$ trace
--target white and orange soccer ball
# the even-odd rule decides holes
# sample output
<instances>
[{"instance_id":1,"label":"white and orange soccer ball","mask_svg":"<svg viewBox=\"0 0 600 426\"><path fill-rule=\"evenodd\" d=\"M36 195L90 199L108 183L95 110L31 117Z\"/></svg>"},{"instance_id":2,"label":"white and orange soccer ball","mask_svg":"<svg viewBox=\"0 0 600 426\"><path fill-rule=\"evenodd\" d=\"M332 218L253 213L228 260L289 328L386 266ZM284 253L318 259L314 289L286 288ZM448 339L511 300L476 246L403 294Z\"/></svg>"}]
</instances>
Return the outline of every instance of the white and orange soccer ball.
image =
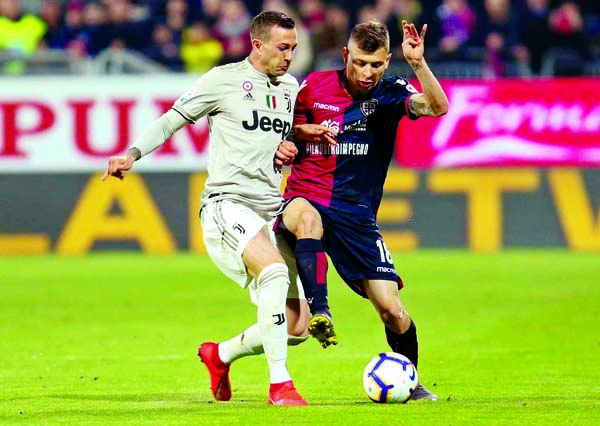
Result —
<instances>
[{"instance_id":1,"label":"white and orange soccer ball","mask_svg":"<svg viewBox=\"0 0 600 426\"><path fill-rule=\"evenodd\" d=\"M413 363L406 357L400 354L393 352L379 353L369 362L364 370L363 377L363 386L369 398L375 402L380 403L403 403L408 401L412 396L419 382L417 371Z\"/></svg>"}]
</instances>

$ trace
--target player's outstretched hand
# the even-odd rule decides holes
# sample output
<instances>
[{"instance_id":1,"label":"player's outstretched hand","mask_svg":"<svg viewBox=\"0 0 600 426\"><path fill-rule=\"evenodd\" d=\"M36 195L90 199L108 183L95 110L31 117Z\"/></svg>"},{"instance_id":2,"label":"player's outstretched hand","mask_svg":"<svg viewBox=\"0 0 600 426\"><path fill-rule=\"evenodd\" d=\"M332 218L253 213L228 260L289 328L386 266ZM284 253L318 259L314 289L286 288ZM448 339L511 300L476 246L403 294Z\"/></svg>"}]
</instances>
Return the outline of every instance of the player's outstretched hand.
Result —
<instances>
[{"instance_id":1,"label":"player's outstretched hand","mask_svg":"<svg viewBox=\"0 0 600 426\"><path fill-rule=\"evenodd\" d=\"M283 140L279 145L278 149L275 154L274 162L276 166L287 166L291 165L298 152L296 145L292 141Z\"/></svg>"},{"instance_id":2,"label":"player's outstretched hand","mask_svg":"<svg viewBox=\"0 0 600 426\"><path fill-rule=\"evenodd\" d=\"M422 61L424 53L424 40L427 28L427 24L424 25L420 34L418 33L414 23L409 24L404 20L402 21L403 33L403 39L402 48L405 59L412 64Z\"/></svg>"},{"instance_id":3,"label":"player's outstretched hand","mask_svg":"<svg viewBox=\"0 0 600 426\"><path fill-rule=\"evenodd\" d=\"M337 138L338 132L331 128L322 125L314 124L300 124L294 126L294 132L298 137L307 141L319 143L320 142L327 142L332 145L337 145L336 136Z\"/></svg>"},{"instance_id":4,"label":"player's outstretched hand","mask_svg":"<svg viewBox=\"0 0 600 426\"><path fill-rule=\"evenodd\" d=\"M101 180L105 181L108 176L113 176L121 180L125 179L125 173L131 169L135 160L133 157L126 155L128 156L114 156L109 158L108 165Z\"/></svg>"}]
</instances>

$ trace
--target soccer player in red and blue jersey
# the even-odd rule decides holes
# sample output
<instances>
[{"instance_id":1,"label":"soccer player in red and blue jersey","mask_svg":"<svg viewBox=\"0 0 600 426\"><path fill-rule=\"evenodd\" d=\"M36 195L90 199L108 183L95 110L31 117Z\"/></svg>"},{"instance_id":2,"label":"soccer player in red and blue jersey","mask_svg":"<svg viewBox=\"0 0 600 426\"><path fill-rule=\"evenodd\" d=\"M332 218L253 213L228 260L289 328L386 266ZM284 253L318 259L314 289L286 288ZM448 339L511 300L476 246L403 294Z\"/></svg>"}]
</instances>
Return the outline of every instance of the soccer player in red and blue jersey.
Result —
<instances>
[{"instance_id":1,"label":"soccer player in red and blue jersey","mask_svg":"<svg viewBox=\"0 0 600 426\"><path fill-rule=\"evenodd\" d=\"M398 291L403 285L377 225L376 218L383 192L383 186L392 157L398 123L405 115L414 120L421 116L440 116L448 112L448 100L441 86L424 59L424 38L427 26L419 34L414 25L403 21L403 55L413 69L423 90L421 94L404 78L396 76L383 77L391 58L388 33L385 25L375 22L362 23L353 28L347 47L342 50L346 69L311 73L304 81L298 94L294 118L295 140L299 153L294 160L284 195L287 204L277 225L278 231L292 234L298 268L312 315L308 330L325 347L337 342L327 298L326 276L327 270L326 252L338 273L352 290L371 301L384 324L387 341L392 350L407 356L417 367L418 359L418 344L415 324L401 302ZM420 384L412 398L438 400L436 396ZM286 164L287 157L280 151L275 160Z\"/></svg>"}]
</instances>

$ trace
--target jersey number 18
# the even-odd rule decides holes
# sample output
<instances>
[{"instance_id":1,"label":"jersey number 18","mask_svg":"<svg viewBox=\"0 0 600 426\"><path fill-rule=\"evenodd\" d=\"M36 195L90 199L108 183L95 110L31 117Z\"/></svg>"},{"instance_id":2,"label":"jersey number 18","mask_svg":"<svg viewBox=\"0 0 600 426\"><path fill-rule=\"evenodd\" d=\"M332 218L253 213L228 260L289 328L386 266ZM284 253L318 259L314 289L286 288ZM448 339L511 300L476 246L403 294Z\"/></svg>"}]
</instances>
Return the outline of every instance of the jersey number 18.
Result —
<instances>
[{"instance_id":1,"label":"jersey number 18","mask_svg":"<svg viewBox=\"0 0 600 426\"><path fill-rule=\"evenodd\" d=\"M379 249L381 262L383 263L388 262L386 263L393 264L393 260L390 252L382 239L376 240L376 244L378 248Z\"/></svg>"}]
</instances>

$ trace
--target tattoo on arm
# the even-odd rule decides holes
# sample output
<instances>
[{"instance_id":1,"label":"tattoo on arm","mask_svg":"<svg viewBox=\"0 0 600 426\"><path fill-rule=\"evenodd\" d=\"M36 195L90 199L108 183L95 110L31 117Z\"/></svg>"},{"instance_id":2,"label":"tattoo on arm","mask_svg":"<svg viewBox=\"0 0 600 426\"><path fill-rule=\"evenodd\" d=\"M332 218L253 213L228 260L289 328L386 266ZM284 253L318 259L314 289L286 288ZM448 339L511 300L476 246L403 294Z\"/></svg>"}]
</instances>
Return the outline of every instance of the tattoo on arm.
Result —
<instances>
[{"instance_id":1,"label":"tattoo on arm","mask_svg":"<svg viewBox=\"0 0 600 426\"><path fill-rule=\"evenodd\" d=\"M433 116L435 115L431 107L427 102L424 96L420 95L413 95L409 100L409 106L408 104L409 111L413 114L417 116Z\"/></svg>"},{"instance_id":2,"label":"tattoo on arm","mask_svg":"<svg viewBox=\"0 0 600 426\"><path fill-rule=\"evenodd\" d=\"M141 157L141 152L138 148L134 147L133 147L129 149L128 148L127 155L134 157L135 161L139 160Z\"/></svg>"},{"instance_id":3,"label":"tattoo on arm","mask_svg":"<svg viewBox=\"0 0 600 426\"><path fill-rule=\"evenodd\" d=\"M410 64L413 69L414 72L416 72L422 68L422 65L419 63L415 64Z\"/></svg>"}]
</instances>

